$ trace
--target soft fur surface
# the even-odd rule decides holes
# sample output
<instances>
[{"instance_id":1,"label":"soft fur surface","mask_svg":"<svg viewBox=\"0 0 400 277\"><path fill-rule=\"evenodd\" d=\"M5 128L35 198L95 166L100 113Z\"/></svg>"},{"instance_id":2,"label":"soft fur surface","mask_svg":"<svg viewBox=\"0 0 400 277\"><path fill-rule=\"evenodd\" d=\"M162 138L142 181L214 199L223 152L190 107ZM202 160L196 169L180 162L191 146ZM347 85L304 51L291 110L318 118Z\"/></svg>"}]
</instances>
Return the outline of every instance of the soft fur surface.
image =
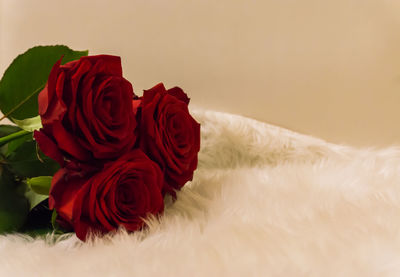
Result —
<instances>
[{"instance_id":1,"label":"soft fur surface","mask_svg":"<svg viewBox=\"0 0 400 277\"><path fill-rule=\"evenodd\" d=\"M391 148L379 150L367 149L357 149L329 144L321 140L291 132L284 129L238 116L209 111L195 110L194 115L202 124L202 144L198 169L192 182L184 187L175 203L168 202L165 214L160 221L149 219L149 228L142 232L127 234L122 231L116 235L82 244L74 235L54 243L52 237L34 240L18 235L9 235L0 238L0 276L400 276L400 148Z\"/></svg>"}]
</instances>

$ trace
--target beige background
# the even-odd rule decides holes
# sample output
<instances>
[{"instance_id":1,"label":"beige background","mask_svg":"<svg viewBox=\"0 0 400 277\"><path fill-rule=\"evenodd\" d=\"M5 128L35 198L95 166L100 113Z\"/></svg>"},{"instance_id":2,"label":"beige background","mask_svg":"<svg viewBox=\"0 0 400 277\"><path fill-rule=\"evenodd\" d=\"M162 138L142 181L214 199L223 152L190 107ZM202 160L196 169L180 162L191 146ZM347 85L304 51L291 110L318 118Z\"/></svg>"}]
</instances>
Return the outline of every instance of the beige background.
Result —
<instances>
[{"instance_id":1,"label":"beige background","mask_svg":"<svg viewBox=\"0 0 400 277\"><path fill-rule=\"evenodd\" d=\"M137 93L162 80L167 86L180 85L191 96L193 104L207 108L242 114L301 132L318 136L337 143L347 143L360 146L400 144L400 1L396 0L274 0L255 1L245 0L207 0L201 1L179 0L164 1L158 0L79 1L75 0L0 0L0 72L2 73L15 56L33 45L63 43L77 49L89 49L92 54L107 53L122 56L125 75L132 83Z\"/></svg>"}]
</instances>

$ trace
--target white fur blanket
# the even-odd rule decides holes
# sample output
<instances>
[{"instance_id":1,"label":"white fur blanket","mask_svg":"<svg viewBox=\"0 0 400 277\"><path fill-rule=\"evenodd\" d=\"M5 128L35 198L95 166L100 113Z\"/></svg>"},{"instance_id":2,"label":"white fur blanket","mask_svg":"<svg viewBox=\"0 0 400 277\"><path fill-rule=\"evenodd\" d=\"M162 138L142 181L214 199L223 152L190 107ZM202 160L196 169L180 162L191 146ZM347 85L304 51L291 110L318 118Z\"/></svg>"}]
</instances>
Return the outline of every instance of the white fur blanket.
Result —
<instances>
[{"instance_id":1,"label":"white fur blanket","mask_svg":"<svg viewBox=\"0 0 400 277\"><path fill-rule=\"evenodd\" d=\"M400 276L400 148L390 148L381 150L359 149L329 144L321 140L291 132L284 129L238 116L214 112L197 110L194 115L202 125L202 146L199 158L199 167L192 182L184 187L175 203L168 203L161 221L150 220L147 231L128 234L121 231L117 236L100 239L92 243L81 243L74 235L53 244L41 239L35 240L16 235L0 236L0 276L280 276Z\"/></svg>"}]
</instances>

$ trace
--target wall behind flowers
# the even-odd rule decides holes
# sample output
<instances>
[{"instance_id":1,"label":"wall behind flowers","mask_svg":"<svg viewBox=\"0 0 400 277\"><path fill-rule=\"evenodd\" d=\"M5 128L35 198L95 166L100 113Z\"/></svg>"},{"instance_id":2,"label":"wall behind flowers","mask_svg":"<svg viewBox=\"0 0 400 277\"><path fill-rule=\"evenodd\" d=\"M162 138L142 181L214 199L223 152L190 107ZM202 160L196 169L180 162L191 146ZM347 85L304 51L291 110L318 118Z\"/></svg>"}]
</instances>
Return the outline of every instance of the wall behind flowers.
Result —
<instances>
[{"instance_id":1,"label":"wall behind flowers","mask_svg":"<svg viewBox=\"0 0 400 277\"><path fill-rule=\"evenodd\" d=\"M396 0L302 0L263 1L235 0L172 0L168 1L154 0L88 0L84 1L74 0L0 0L0 75L17 54L36 44L66 44L76 49L89 49L92 54L108 53L122 56L125 75L132 83L137 93L159 81L163 81L167 86L180 85L188 92L194 105L240 114L316 136L338 143L347 143L359 146L400 144L400 2Z\"/></svg>"}]
</instances>

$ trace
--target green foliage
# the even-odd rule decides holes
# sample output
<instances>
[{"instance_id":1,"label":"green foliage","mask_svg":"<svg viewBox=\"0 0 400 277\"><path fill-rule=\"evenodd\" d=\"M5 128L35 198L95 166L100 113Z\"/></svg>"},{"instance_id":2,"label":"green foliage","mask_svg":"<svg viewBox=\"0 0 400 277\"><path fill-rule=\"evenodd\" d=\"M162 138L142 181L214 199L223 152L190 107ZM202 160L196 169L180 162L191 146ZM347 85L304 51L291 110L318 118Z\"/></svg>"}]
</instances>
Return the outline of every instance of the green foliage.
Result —
<instances>
[{"instance_id":1,"label":"green foliage","mask_svg":"<svg viewBox=\"0 0 400 277\"><path fill-rule=\"evenodd\" d=\"M0 153L4 155L6 155L7 152L9 148L7 143L8 143L12 142L16 140L23 141L26 139L26 136L20 136L22 137L15 136L15 134L22 131L19 127L11 125L0 125Z\"/></svg>"},{"instance_id":2,"label":"green foliage","mask_svg":"<svg viewBox=\"0 0 400 277\"><path fill-rule=\"evenodd\" d=\"M34 237L41 236L53 233L53 229L51 223L51 218L52 212L48 206L48 199L46 198L41 201L30 210L26 223L23 227L21 231Z\"/></svg>"},{"instance_id":3,"label":"green foliage","mask_svg":"<svg viewBox=\"0 0 400 277\"><path fill-rule=\"evenodd\" d=\"M51 224L53 229L55 233L55 234L59 234L59 235L63 234L68 233L68 230L63 229L57 221L57 217L58 215L55 209L52 211L51 220Z\"/></svg>"},{"instance_id":4,"label":"green foliage","mask_svg":"<svg viewBox=\"0 0 400 277\"><path fill-rule=\"evenodd\" d=\"M29 188L28 188L26 192L25 191L25 196L27 199L29 203L29 209L30 211L36 207L40 203L48 198L48 195L44 195L36 193L36 192Z\"/></svg>"},{"instance_id":5,"label":"green foliage","mask_svg":"<svg viewBox=\"0 0 400 277\"><path fill-rule=\"evenodd\" d=\"M76 51L62 45L42 46L33 47L17 57L6 70L0 82L0 110L4 115L0 120L7 117L19 126L5 125L0 125L0 233L22 231L32 235L41 235L52 231L55 221L56 213L50 210L48 206L48 196L52 177L59 168L57 163L43 154L37 147L36 143L33 139L32 132L41 128L41 120L38 114L38 105L37 96L46 85L50 71L55 63L62 58L62 64L78 59L83 56L88 55L88 51Z\"/></svg>"},{"instance_id":6,"label":"green foliage","mask_svg":"<svg viewBox=\"0 0 400 277\"><path fill-rule=\"evenodd\" d=\"M32 189L35 193L47 196L49 195L50 188L51 186L52 176L37 176L39 177L28 178L27 181L28 186Z\"/></svg>"},{"instance_id":7,"label":"green foliage","mask_svg":"<svg viewBox=\"0 0 400 277\"><path fill-rule=\"evenodd\" d=\"M22 129L17 126L9 125L0 125L0 137L4 137L13 133L17 132L21 130Z\"/></svg>"},{"instance_id":8,"label":"green foliage","mask_svg":"<svg viewBox=\"0 0 400 277\"><path fill-rule=\"evenodd\" d=\"M21 120L17 120L19 119L12 118L13 122L18 125L18 126L24 130L31 132L35 131L33 130L38 130L43 127L42 126L41 120L40 116L35 116L37 117L28 118Z\"/></svg>"},{"instance_id":9,"label":"green foliage","mask_svg":"<svg viewBox=\"0 0 400 277\"><path fill-rule=\"evenodd\" d=\"M16 231L20 229L24 224L26 220L29 210L29 204L27 199L25 198L24 193L26 189L26 185L25 184L14 179L12 174L5 168L1 164L0 171L0 233Z\"/></svg>"},{"instance_id":10,"label":"green foliage","mask_svg":"<svg viewBox=\"0 0 400 277\"><path fill-rule=\"evenodd\" d=\"M0 146L2 146L6 144L7 143L19 138L29 135L31 135L31 133L27 131L23 130L16 132L6 136L0 138Z\"/></svg>"},{"instance_id":11,"label":"green foliage","mask_svg":"<svg viewBox=\"0 0 400 277\"><path fill-rule=\"evenodd\" d=\"M55 209L54 209L52 213L51 219L51 223L54 230L56 230L60 229L59 226L59 225L56 220L57 220L57 215L58 215Z\"/></svg>"},{"instance_id":12,"label":"green foliage","mask_svg":"<svg viewBox=\"0 0 400 277\"><path fill-rule=\"evenodd\" d=\"M7 157L11 155L24 143L32 140L32 134L24 136L15 139L11 141L5 146L7 150L6 149L5 156Z\"/></svg>"},{"instance_id":13,"label":"green foliage","mask_svg":"<svg viewBox=\"0 0 400 277\"><path fill-rule=\"evenodd\" d=\"M54 64L63 56L62 64L63 63L78 59L82 56L86 56L89 51L75 51L63 45L58 45L54 46L37 46L30 49L16 58L6 70L0 82L0 109L2 113L11 119L15 119L20 120L37 116L38 111L37 94L45 87L50 71Z\"/></svg>"},{"instance_id":14,"label":"green foliage","mask_svg":"<svg viewBox=\"0 0 400 277\"><path fill-rule=\"evenodd\" d=\"M37 152L36 142L32 140L23 143L13 152L7 157L7 165L11 172L12 172L17 176L21 178L30 178L40 176L53 176L55 172L59 169L59 165L53 160L44 155Z\"/></svg>"}]
</instances>

